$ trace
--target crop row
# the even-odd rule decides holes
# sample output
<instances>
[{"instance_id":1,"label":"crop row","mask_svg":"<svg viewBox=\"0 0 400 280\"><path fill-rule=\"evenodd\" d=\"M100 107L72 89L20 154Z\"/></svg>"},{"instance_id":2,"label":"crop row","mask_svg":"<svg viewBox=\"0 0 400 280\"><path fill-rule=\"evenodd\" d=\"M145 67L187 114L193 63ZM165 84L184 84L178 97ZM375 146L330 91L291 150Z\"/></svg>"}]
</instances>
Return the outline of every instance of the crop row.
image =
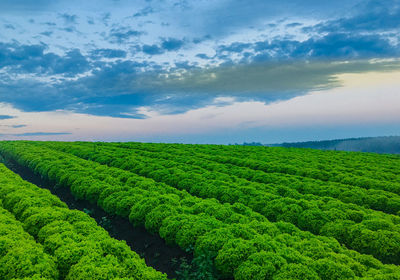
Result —
<instances>
[{"instance_id":1,"label":"crop row","mask_svg":"<svg viewBox=\"0 0 400 280\"><path fill-rule=\"evenodd\" d=\"M1 164L0 169L0 197L4 208L11 212L22 225L26 232L37 240L43 247L43 251L52 256L52 259L41 256L39 246L28 248L29 252L25 251L26 255L9 259L1 268L7 270L10 276L13 272L12 268L16 266L16 273L21 273L25 270L28 270L30 265L38 261L38 265L32 267L32 274L36 268L43 278L38 277L32 279L71 279L75 280L98 279L118 279L122 280L147 279L166 279L166 276L147 266L142 259L123 242L112 239L104 229L98 226L96 222L86 214L80 211L68 209L66 205L49 192L27 182ZM21 248L11 248L9 254L23 253L26 248L19 243L15 245ZM0 242L0 253L6 252L7 248L6 243ZM17 232L15 230L15 242L19 242ZM33 240L25 235L27 242ZM28 258L36 254L38 258ZM5 277L0 279L11 279L14 277ZM55 266L51 263L53 258ZM57 271L53 272L56 265Z\"/></svg>"},{"instance_id":2,"label":"crop row","mask_svg":"<svg viewBox=\"0 0 400 280\"><path fill-rule=\"evenodd\" d=\"M212 146L206 145L185 145L187 149L213 153L217 151L222 155L237 155L242 158L248 158L260 160L267 162L280 163L284 163L288 168L299 167L304 167L313 169L321 172L320 176L328 175L332 172L360 176L367 178L377 179L381 181L390 181L397 182L400 178L399 170L400 164L399 157L395 155L381 155L369 153L342 152L340 151L326 151L307 149L272 147L256 147L228 146L216 145ZM136 145L136 143L123 144L125 146Z\"/></svg>"},{"instance_id":3,"label":"crop row","mask_svg":"<svg viewBox=\"0 0 400 280\"><path fill-rule=\"evenodd\" d=\"M265 172L271 173L275 172L294 175L327 181L337 182L369 189L375 189L384 190L400 194L399 172L400 160L394 158L390 161L396 168L390 169L392 173L386 173L383 171L379 171L379 166L377 163L374 170L368 170L368 168L359 167L355 170L344 171L338 167L338 163L329 158L328 153L323 157L325 151L317 151L297 149L272 148L252 149L230 149L223 147L213 149L206 146L198 145L190 147L192 150L213 156L217 161L220 156L224 160L223 163L229 163L241 166L246 166L256 170L261 170ZM379 158L381 156L381 160L380 164L384 165L385 156L375 155ZM353 159L349 159L350 164ZM363 166L368 166L365 162ZM290 153L286 150L293 151Z\"/></svg>"},{"instance_id":4,"label":"crop row","mask_svg":"<svg viewBox=\"0 0 400 280\"><path fill-rule=\"evenodd\" d=\"M214 156L218 161L218 157L228 157L230 163L251 167L255 170L260 170L270 173L278 173L295 175L330 182L337 182L368 189L374 189L391 191L399 194L400 188L399 182L400 178L399 167L400 169L400 159L396 156L341 152L323 151L293 148L228 146L218 145L189 145L165 144L120 143L111 143L110 146L115 146L127 148L145 146L151 149L156 149L158 145L164 150L175 148L193 153L199 153L209 156Z\"/></svg>"},{"instance_id":5,"label":"crop row","mask_svg":"<svg viewBox=\"0 0 400 280\"><path fill-rule=\"evenodd\" d=\"M69 186L77 197L94 201L107 212L129 217L134 224L144 224L149 231L159 233L166 241L175 243L185 249L193 248L195 254L206 254L214 259L216 268L226 277L233 276L237 279L350 279L356 278L369 279L400 279L399 267L392 265L383 265L371 256L361 254L343 247L334 239L315 235L301 231L291 224L282 222L273 223L241 204L222 204L214 199L202 199L194 197L185 192L123 170L84 160L68 154L21 142L1 142L0 150L9 157L13 157L21 164L30 168L44 177L57 182L62 186Z\"/></svg>"},{"instance_id":6,"label":"crop row","mask_svg":"<svg viewBox=\"0 0 400 280\"><path fill-rule=\"evenodd\" d=\"M58 279L58 272L53 258L49 255L45 253L42 246L35 242L34 238L24 231L22 224L16 220L12 214L2 208L0 200L0 279Z\"/></svg>"},{"instance_id":7,"label":"crop row","mask_svg":"<svg viewBox=\"0 0 400 280\"><path fill-rule=\"evenodd\" d=\"M285 191L282 195L293 195L297 197L297 193L331 197L346 203L353 203L368 208L385 212L391 214L398 214L400 211L400 195L388 191L372 189L367 189L334 182L327 182L315 179L286 174L276 173L266 173L262 171L235 165L228 163L221 163L217 161L213 161L214 157L192 151L186 151L185 145L177 146L171 145L164 149L166 144L158 144L130 143L129 149L125 149L127 144L116 144L110 143L105 144L97 143L96 144L84 142L77 145L70 143L54 143L46 142L44 146L54 148L65 151L73 148L77 154L85 147L91 151L100 152L100 150L106 154L115 153L123 153L125 157L132 153L136 154L140 151L145 152L152 158L161 158L169 161L168 166L172 166L174 162L184 163L189 171L198 170L198 166L212 172L227 174L224 180L229 180L236 177L244 179L248 181L274 185L276 187L290 188L291 191ZM97 160L105 164L107 159L103 153ZM85 148L85 156L88 152ZM224 159L219 157L219 161ZM290 193L294 190L294 194ZM123 148L118 147L123 145Z\"/></svg>"},{"instance_id":8,"label":"crop row","mask_svg":"<svg viewBox=\"0 0 400 280\"><path fill-rule=\"evenodd\" d=\"M392 214L398 214L400 211L400 196L396 194L382 190L368 189L358 187L334 182L330 182L293 175L276 173L266 173L262 171L234 165L227 163L220 163L212 160L204 154L188 151L184 148L176 147L174 144L167 149L163 149L163 145L155 144L147 144L137 143L137 147L133 146L131 150L135 151L135 149L153 152L155 157L165 156L162 158L183 161L188 164L199 166L213 172L219 172L238 177L251 181L269 184L269 183L287 186L303 194L313 194L319 196L326 196L336 198L346 203L353 203L358 205Z\"/></svg>"},{"instance_id":9,"label":"crop row","mask_svg":"<svg viewBox=\"0 0 400 280\"><path fill-rule=\"evenodd\" d=\"M154 154L115 148L99 147L95 151L91 148L80 145L65 144L62 149L76 155L116 167L122 168L143 176L149 177L177 188L186 190L192 194L205 198L213 197L222 202L232 203L236 201L241 203L262 214L272 221L285 221L316 234L335 237L339 242L362 253L370 254L385 262L400 264L400 217L386 214L350 204L346 204L334 199L323 198L311 195L301 195L281 186L277 187L254 183L249 184L248 181L216 172L210 172L199 167L193 167L193 160L181 164L168 159L164 159L162 152ZM180 158L174 154L173 159ZM164 157L172 157L167 153ZM281 197L285 195L289 197Z\"/></svg>"}]
</instances>

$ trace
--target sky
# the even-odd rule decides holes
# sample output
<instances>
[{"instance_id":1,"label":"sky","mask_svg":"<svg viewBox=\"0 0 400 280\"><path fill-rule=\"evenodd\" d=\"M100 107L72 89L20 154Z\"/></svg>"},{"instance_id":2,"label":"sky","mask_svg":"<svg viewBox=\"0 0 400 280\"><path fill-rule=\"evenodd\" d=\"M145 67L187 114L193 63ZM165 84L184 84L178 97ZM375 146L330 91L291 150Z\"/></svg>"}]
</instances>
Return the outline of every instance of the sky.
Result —
<instances>
[{"instance_id":1,"label":"sky","mask_svg":"<svg viewBox=\"0 0 400 280\"><path fill-rule=\"evenodd\" d=\"M272 143L373 136L400 135L400 0L346 0L328 1L306 0L269 1L257 0L142 0L136 1L114 0L83 1L69 0L52 1L2 0L0 4L0 139L119 141L131 141L226 144L248 142Z\"/></svg>"}]
</instances>

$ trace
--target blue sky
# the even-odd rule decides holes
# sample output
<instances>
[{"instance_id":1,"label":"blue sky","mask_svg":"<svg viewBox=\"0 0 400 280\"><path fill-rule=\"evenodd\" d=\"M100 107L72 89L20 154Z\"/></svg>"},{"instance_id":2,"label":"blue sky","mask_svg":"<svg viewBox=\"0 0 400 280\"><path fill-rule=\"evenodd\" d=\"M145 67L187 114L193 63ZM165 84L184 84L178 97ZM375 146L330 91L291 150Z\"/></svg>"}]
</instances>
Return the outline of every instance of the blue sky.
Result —
<instances>
[{"instance_id":1,"label":"blue sky","mask_svg":"<svg viewBox=\"0 0 400 280\"><path fill-rule=\"evenodd\" d=\"M398 129L400 105L397 91L400 70L399 55L400 0L276 1L207 0L189 1L144 0L140 1L108 0L93 1L3 0L0 4L0 139L118 140L229 143L248 141L273 142L400 134ZM331 112L329 104L337 104L338 108Z\"/></svg>"}]
</instances>

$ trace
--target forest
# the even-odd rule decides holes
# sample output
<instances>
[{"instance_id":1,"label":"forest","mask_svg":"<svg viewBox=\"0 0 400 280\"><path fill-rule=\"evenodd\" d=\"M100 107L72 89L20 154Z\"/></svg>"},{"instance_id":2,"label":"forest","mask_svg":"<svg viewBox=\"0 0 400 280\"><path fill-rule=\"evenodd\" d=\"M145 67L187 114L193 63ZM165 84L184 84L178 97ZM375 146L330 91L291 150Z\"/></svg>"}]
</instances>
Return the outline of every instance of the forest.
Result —
<instances>
[{"instance_id":1,"label":"forest","mask_svg":"<svg viewBox=\"0 0 400 280\"><path fill-rule=\"evenodd\" d=\"M400 278L400 156L379 154L278 147L228 145L196 145L126 142L61 142L1 141L0 147L0 279L195 279L282 280L286 279L333 280L340 279L395 280Z\"/></svg>"}]
</instances>

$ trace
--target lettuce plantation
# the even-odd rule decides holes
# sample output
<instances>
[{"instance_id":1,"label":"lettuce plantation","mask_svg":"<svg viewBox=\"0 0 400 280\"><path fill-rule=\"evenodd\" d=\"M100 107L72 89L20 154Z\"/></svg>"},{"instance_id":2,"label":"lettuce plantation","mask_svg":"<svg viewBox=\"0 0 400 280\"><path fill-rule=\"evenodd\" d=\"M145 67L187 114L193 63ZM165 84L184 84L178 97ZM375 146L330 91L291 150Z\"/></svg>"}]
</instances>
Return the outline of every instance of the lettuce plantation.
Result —
<instances>
[{"instance_id":1,"label":"lettuce plantation","mask_svg":"<svg viewBox=\"0 0 400 280\"><path fill-rule=\"evenodd\" d=\"M0 279L168 279L223 279L258 280L313 279L334 280L339 279L394 280L400 279L400 156L303 149L233 146L131 143L55 142L0 142L0 153L5 164L0 165ZM150 261L121 238L114 238L104 218L102 224L90 216L90 211L80 211L72 208L53 192L26 181L13 172L13 168L28 170L57 189L69 191L75 200L91 203L112 217L124 219L136 228L144 228L147 233L159 237L168 247L193 255L193 260L180 266L174 275L152 266ZM158 251L156 258L165 258L163 251Z\"/></svg>"}]
</instances>

